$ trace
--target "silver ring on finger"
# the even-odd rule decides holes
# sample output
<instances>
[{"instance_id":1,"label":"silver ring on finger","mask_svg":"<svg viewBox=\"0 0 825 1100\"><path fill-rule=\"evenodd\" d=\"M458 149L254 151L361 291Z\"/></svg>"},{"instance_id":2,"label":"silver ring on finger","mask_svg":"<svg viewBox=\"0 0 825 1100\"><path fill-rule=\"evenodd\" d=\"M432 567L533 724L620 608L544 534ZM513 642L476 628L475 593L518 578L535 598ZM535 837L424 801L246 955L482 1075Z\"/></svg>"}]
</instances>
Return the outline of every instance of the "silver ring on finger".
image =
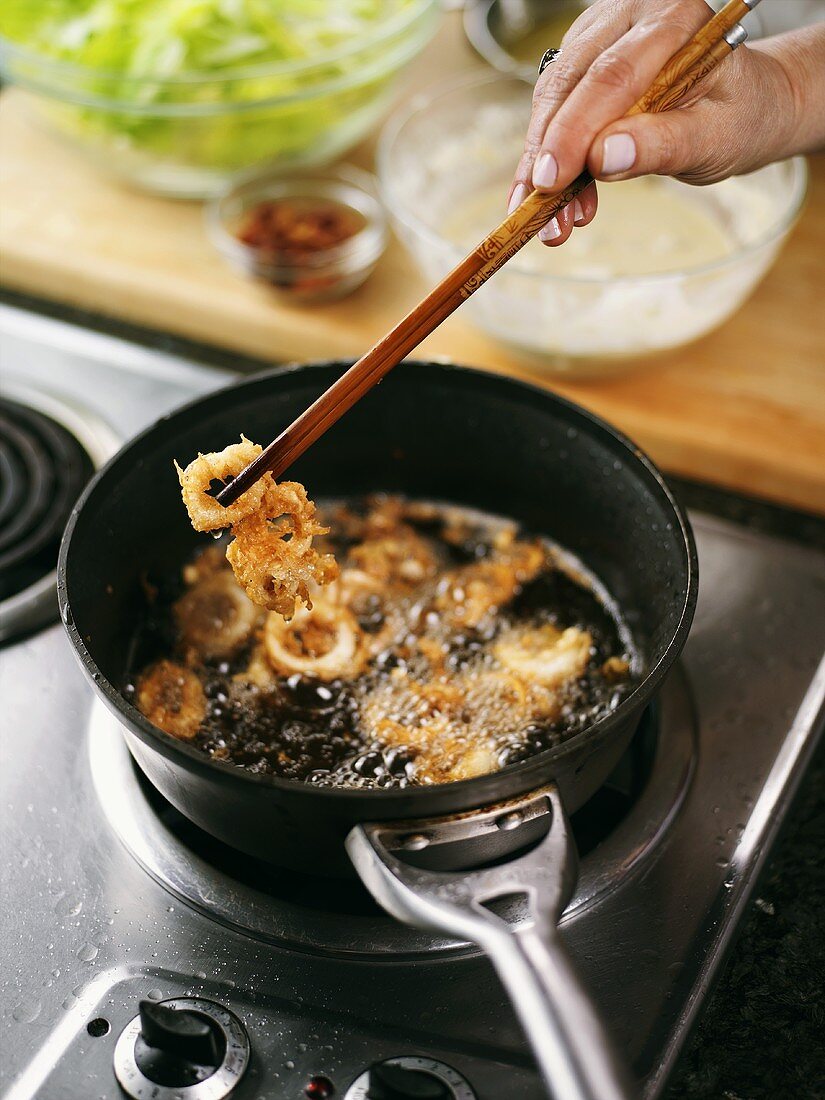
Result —
<instances>
[{"instance_id":1,"label":"silver ring on finger","mask_svg":"<svg viewBox=\"0 0 825 1100\"><path fill-rule=\"evenodd\" d=\"M549 48L544 53L539 63L538 70L538 75L542 74L546 68L556 60L560 54L560 49L556 48Z\"/></svg>"}]
</instances>

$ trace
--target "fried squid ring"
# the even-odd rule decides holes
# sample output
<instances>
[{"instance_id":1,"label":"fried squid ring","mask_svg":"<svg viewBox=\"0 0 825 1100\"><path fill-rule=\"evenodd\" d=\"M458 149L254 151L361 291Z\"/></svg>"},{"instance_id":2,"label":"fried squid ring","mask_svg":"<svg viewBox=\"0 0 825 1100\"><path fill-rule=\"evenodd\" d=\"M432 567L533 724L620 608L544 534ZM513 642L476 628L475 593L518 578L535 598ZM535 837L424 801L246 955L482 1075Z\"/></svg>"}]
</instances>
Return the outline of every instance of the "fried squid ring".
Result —
<instances>
[{"instance_id":1,"label":"fried squid ring","mask_svg":"<svg viewBox=\"0 0 825 1100\"><path fill-rule=\"evenodd\" d=\"M393 532L369 538L350 550L349 561L358 570L366 574L382 585L412 588L433 577L438 570L438 561L430 544L405 524L400 524Z\"/></svg>"},{"instance_id":2,"label":"fried squid ring","mask_svg":"<svg viewBox=\"0 0 825 1100\"><path fill-rule=\"evenodd\" d=\"M224 567L193 585L173 606L173 614L179 638L184 649L200 660L228 656L245 643L258 623L260 612L239 587L229 570Z\"/></svg>"},{"instance_id":3,"label":"fried squid ring","mask_svg":"<svg viewBox=\"0 0 825 1100\"><path fill-rule=\"evenodd\" d=\"M362 718L378 745L408 750L413 759L414 773L417 781L427 783L444 783L472 777L493 771L496 767L496 756L493 744L480 742L466 724L456 720L452 714L426 708L422 715L420 700L407 698L403 687L397 684L393 702L402 706L398 718L388 718L384 698L368 699L362 713Z\"/></svg>"},{"instance_id":4,"label":"fried squid ring","mask_svg":"<svg viewBox=\"0 0 825 1100\"><path fill-rule=\"evenodd\" d=\"M358 677L368 658L363 635L353 614L346 608L325 602L317 604L311 609L300 608L289 622L273 612L267 617L263 639L268 659L273 668L284 675L300 674L314 676L323 680Z\"/></svg>"},{"instance_id":5,"label":"fried squid ring","mask_svg":"<svg viewBox=\"0 0 825 1100\"><path fill-rule=\"evenodd\" d=\"M538 627L513 628L505 632L492 647L493 654L502 666L529 683L533 682L553 690L561 688L569 682L582 676L590 659L593 638L589 633L574 626L562 631L549 624Z\"/></svg>"},{"instance_id":6,"label":"fried squid ring","mask_svg":"<svg viewBox=\"0 0 825 1100\"><path fill-rule=\"evenodd\" d=\"M184 502L194 529L201 532L217 530L228 527L259 509L271 478L267 474L252 486L233 504L224 509L209 492L214 481L226 482L236 476L261 453L262 448L241 435L241 442L228 446L220 452L202 453L183 469L175 462Z\"/></svg>"},{"instance_id":7,"label":"fried squid ring","mask_svg":"<svg viewBox=\"0 0 825 1100\"><path fill-rule=\"evenodd\" d=\"M293 616L298 599L311 608L310 586L330 583L337 576L338 570L334 558L328 554L321 555L312 547L313 536L329 533L327 528L317 522L315 504L307 498L306 491L300 484L289 482L277 484L271 481L265 490L260 509L235 523L232 530L234 536L226 555L238 581L252 601L287 618Z\"/></svg>"},{"instance_id":8,"label":"fried squid ring","mask_svg":"<svg viewBox=\"0 0 825 1100\"><path fill-rule=\"evenodd\" d=\"M185 504L193 526L197 531L211 531L231 526L234 538L225 553L238 581L253 602L288 618L293 614L298 600L311 607L310 584L327 584L337 576L337 566L331 554L319 554L312 544L313 537L327 534L329 529L317 523L315 504L308 499L303 486L293 482L276 483L267 472L232 505L225 509L209 493L214 480L225 481L237 476L263 449L242 436L240 443L229 446L222 451L200 455L184 469L175 463Z\"/></svg>"},{"instance_id":9,"label":"fried squid ring","mask_svg":"<svg viewBox=\"0 0 825 1100\"><path fill-rule=\"evenodd\" d=\"M513 542L505 548L497 551L488 558L462 566L448 573L438 587L434 603L435 609L446 614L447 618L455 625L473 628L478 627L486 618L511 601L524 585L539 573L546 560L546 551L539 543Z\"/></svg>"},{"instance_id":10,"label":"fried squid ring","mask_svg":"<svg viewBox=\"0 0 825 1100\"><path fill-rule=\"evenodd\" d=\"M141 713L155 725L169 734L181 740L193 740L206 716L206 698L200 681L194 672L170 660L163 659L156 662L143 672L136 685L136 704Z\"/></svg>"}]
</instances>

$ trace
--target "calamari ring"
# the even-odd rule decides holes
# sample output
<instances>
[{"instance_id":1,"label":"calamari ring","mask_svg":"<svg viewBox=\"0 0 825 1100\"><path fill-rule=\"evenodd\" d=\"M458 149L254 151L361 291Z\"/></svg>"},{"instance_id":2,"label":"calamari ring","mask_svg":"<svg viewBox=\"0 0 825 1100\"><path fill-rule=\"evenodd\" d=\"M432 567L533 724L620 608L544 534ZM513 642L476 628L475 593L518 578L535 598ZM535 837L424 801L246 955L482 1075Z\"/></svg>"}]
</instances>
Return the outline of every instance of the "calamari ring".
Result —
<instances>
[{"instance_id":1,"label":"calamari ring","mask_svg":"<svg viewBox=\"0 0 825 1100\"><path fill-rule=\"evenodd\" d=\"M300 608L289 622L276 613L268 615L264 630L263 640L269 662L280 673L290 675L295 673L314 676L324 680L357 677L365 665L368 655L357 620L347 608L318 602L312 609Z\"/></svg>"},{"instance_id":2,"label":"calamari ring","mask_svg":"<svg viewBox=\"0 0 825 1100\"><path fill-rule=\"evenodd\" d=\"M252 649L246 668L233 676L233 684L240 689L251 688L267 692L273 692L277 686L277 679L267 654L265 644L258 640Z\"/></svg>"},{"instance_id":3,"label":"calamari ring","mask_svg":"<svg viewBox=\"0 0 825 1100\"><path fill-rule=\"evenodd\" d=\"M238 586L230 571L224 567L195 584L174 603L173 612L178 636L186 650L193 651L196 657L203 659L227 656L240 647L249 637L258 622L260 611Z\"/></svg>"},{"instance_id":4,"label":"calamari ring","mask_svg":"<svg viewBox=\"0 0 825 1100\"><path fill-rule=\"evenodd\" d=\"M590 633L573 626L561 631L549 624L540 627L526 628L514 628L505 632L496 642L491 650L501 665L528 683L533 683L556 690L583 674L590 660L592 641Z\"/></svg>"},{"instance_id":5,"label":"calamari ring","mask_svg":"<svg viewBox=\"0 0 825 1100\"><path fill-rule=\"evenodd\" d=\"M401 524L395 531L370 538L351 549L349 559L356 569L366 574L383 585L396 585L404 588L415 587L436 574L438 562L430 544L405 524Z\"/></svg>"},{"instance_id":6,"label":"calamari ring","mask_svg":"<svg viewBox=\"0 0 825 1100\"><path fill-rule=\"evenodd\" d=\"M462 566L448 573L439 585L434 604L436 609L445 613L454 624L476 628L489 615L512 600L524 584L534 578L541 569L546 557L545 549L536 543L514 542L504 550L495 553L488 558Z\"/></svg>"},{"instance_id":7,"label":"calamari ring","mask_svg":"<svg viewBox=\"0 0 825 1100\"><path fill-rule=\"evenodd\" d=\"M293 615L298 600L311 607L310 586L327 584L337 577L337 565L331 554L320 555L312 546L312 537L328 533L328 529L317 522L315 504L308 499L302 485L290 482L278 483L270 482L266 487L259 510L233 524L234 539L227 549L226 555L238 581L252 601L287 618Z\"/></svg>"},{"instance_id":8,"label":"calamari ring","mask_svg":"<svg viewBox=\"0 0 825 1100\"><path fill-rule=\"evenodd\" d=\"M270 475L265 475L228 507L221 506L209 491L213 480L225 482L236 476L261 453L262 448L241 435L241 442L228 446L223 451L200 454L183 469L175 462L184 502L193 527L198 531L203 532L226 528L259 509L268 487L272 480Z\"/></svg>"},{"instance_id":9,"label":"calamari ring","mask_svg":"<svg viewBox=\"0 0 825 1100\"><path fill-rule=\"evenodd\" d=\"M481 744L471 736L470 730L465 726L451 722L443 716L435 715L424 721L399 721L381 716L374 722L373 731L376 741L384 747L395 747L409 750L413 758L414 773L418 782L431 783L450 782L489 773L497 768L495 753L491 744Z\"/></svg>"},{"instance_id":10,"label":"calamari ring","mask_svg":"<svg viewBox=\"0 0 825 1100\"><path fill-rule=\"evenodd\" d=\"M206 698L200 681L194 672L170 660L162 659L151 665L139 678L136 690L136 704L141 713L162 730L181 740L192 740L196 735L206 715Z\"/></svg>"}]
</instances>

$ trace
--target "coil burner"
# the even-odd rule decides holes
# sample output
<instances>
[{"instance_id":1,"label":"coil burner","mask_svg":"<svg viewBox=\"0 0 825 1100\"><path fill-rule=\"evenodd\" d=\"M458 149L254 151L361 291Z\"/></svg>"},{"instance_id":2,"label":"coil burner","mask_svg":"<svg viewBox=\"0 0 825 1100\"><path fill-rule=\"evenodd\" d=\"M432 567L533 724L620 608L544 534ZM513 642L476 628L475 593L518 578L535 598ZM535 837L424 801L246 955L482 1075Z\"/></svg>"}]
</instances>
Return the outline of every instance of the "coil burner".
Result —
<instances>
[{"instance_id":1,"label":"coil burner","mask_svg":"<svg viewBox=\"0 0 825 1100\"><path fill-rule=\"evenodd\" d=\"M38 627L56 615L55 570L61 536L75 501L97 467L114 448L114 441L103 425L89 420L54 398L33 391L15 390L0 397L0 642Z\"/></svg>"}]
</instances>

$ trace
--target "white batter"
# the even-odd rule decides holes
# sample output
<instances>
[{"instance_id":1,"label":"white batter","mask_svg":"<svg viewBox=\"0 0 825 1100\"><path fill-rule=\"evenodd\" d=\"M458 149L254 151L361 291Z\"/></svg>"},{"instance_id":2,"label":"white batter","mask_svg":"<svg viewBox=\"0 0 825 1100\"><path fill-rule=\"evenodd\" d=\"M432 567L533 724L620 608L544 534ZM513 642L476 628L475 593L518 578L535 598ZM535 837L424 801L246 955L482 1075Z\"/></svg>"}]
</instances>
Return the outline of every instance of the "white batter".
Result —
<instances>
[{"instance_id":1,"label":"white batter","mask_svg":"<svg viewBox=\"0 0 825 1100\"><path fill-rule=\"evenodd\" d=\"M549 249L537 243L530 245L511 263L520 269L558 276L598 277L634 276L684 271L723 259L734 251L735 240L721 210L715 209L701 191L655 177L600 185L598 214L590 226L575 231L564 247ZM469 248L502 216L500 189L486 191L466 203L444 228L447 236L457 244Z\"/></svg>"}]
</instances>

